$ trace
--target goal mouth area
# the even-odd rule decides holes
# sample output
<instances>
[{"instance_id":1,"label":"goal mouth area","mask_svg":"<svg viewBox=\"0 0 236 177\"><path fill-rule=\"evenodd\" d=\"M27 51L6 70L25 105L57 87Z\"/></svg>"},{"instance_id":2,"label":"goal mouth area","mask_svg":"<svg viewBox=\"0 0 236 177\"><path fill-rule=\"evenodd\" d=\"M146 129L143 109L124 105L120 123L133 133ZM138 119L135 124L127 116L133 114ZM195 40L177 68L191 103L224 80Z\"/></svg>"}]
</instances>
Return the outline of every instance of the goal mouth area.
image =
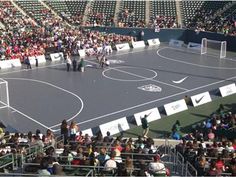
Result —
<instances>
[{"instance_id":1,"label":"goal mouth area","mask_svg":"<svg viewBox=\"0 0 236 177\"><path fill-rule=\"evenodd\" d=\"M227 42L225 41L221 41L213 40L205 38L202 38L201 47L201 54L206 54L208 53L212 55L217 56L220 58L225 58L226 56L227 46Z\"/></svg>"},{"instance_id":2,"label":"goal mouth area","mask_svg":"<svg viewBox=\"0 0 236 177\"><path fill-rule=\"evenodd\" d=\"M9 96L8 83L7 81L1 78L0 79L0 109L7 107L8 107L10 106L9 101Z\"/></svg>"}]
</instances>

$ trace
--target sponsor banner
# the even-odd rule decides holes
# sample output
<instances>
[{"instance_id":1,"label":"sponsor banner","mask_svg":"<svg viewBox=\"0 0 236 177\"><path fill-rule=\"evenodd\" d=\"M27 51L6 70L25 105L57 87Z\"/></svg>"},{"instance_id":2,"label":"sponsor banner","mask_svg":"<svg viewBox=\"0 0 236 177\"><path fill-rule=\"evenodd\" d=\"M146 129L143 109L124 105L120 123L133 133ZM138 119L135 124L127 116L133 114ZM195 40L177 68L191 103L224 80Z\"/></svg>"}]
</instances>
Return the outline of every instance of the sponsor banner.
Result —
<instances>
[{"instance_id":1,"label":"sponsor banner","mask_svg":"<svg viewBox=\"0 0 236 177\"><path fill-rule=\"evenodd\" d=\"M146 114L148 116L147 119L148 122L151 122L156 120L161 119L161 118L158 108L152 108L154 109L150 109L139 113L134 114L135 119L136 121L136 123L139 127L142 123L141 122L141 120Z\"/></svg>"},{"instance_id":2,"label":"sponsor banner","mask_svg":"<svg viewBox=\"0 0 236 177\"><path fill-rule=\"evenodd\" d=\"M10 62L11 63L13 67L20 67L21 65L20 59L14 59L10 60Z\"/></svg>"},{"instance_id":3,"label":"sponsor banner","mask_svg":"<svg viewBox=\"0 0 236 177\"><path fill-rule=\"evenodd\" d=\"M122 44L117 44L116 47L117 51L123 51L131 49L130 48L129 44L128 43L124 43Z\"/></svg>"},{"instance_id":4,"label":"sponsor banner","mask_svg":"<svg viewBox=\"0 0 236 177\"><path fill-rule=\"evenodd\" d=\"M210 96L209 92L203 92L205 93L198 94L191 97L192 102L194 107L207 103L212 101Z\"/></svg>"},{"instance_id":5,"label":"sponsor banner","mask_svg":"<svg viewBox=\"0 0 236 177\"><path fill-rule=\"evenodd\" d=\"M91 55L95 54L95 52L93 48L87 48L89 49L85 49L85 53L90 56Z\"/></svg>"},{"instance_id":6,"label":"sponsor banner","mask_svg":"<svg viewBox=\"0 0 236 177\"><path fill-rule=\"evenodd\" d=\"M135 41L137 42L132 42L133 49L134 48L144 48L145 46L145 45L144 41Z\"/></svg>"},{"instance_id":7,"label":"sponsor banner","mask_svg":"<svg viewBox=\"0 0 236 177\"><path fill-rule=\"evenodd\" d=\"M12 64L10 60L2 60L4 61L0 61L0 68L3 69L11 68L12 66Z\"/></svg>"},{"instance_id":8,"label":"sponsor banner","mask_svg":"<svg viewBox=\"0 0 236 177\"><path fill-rule=\"evenodd\" d=\"M201 44L197 43L189 42L187 48L191 49L200 50L201 50Z\"/></svg>"},{"instance_id":9,"label":"sponsor banner","mask_svg":"<svg viewBox=\"0 0 236 177\"><path fill-rule=\"evenodd\" d=\"M149 46L161 45L160 44L160 42L159 38L157 38L153 39L147 40Z\"/></svg>"},{"instance_id":10,"label":"sponsor banner","mask_svg":"<svg viewBox=\"0 0 236 177\"><path fill-rule=\"evenodd\" d=\"M113 51L111 46L109 45L104 47L106 48L105 49L106 53L112 53L112 51Z\"/></svg>"},{"instance_id":11,"label":"sponsor banner","mask_svg":"<svg viewBox=\"0 0 236 177\"><path fill-rule=\"evenodd\" d=\"M164 105L164 106L166 113L168 116L179 112L187 110L188 108L184 99L182 99L177 101Z\"/></svg>"},{"instance_id":12,"label":"sponsor banner","mask_svg":"<svg viewBox=\"0 0 236 177\"><path fill-rule=\"evenodd\" d=\"M64 59L63 53L61 52L59 53L54 53L50 54L50 57L52 61L59 61Z\"/></svg>"},{"instance_id":13,"label":"sponsor banner","mask_svg":"<svg viewBox=\"0 0 236 177\"><path fill-rule=\"evenodd\" d=\"M36 62L35 57L36 56L33 56L29 57L29 60L31 65L35 65Z\"/></svg>"},{"instance_id":14,"label":"sponsor banner","mask_svg":"<svg viewBox=\"0 0 236 177\"><path fill-rule=\"evenodd\" d=\"M91 137L93 136L93 133L91 128L89 129L83 130L82 133L83 136L87 134Z\"/></svg>"},{"instance_id":15,"label":"sponsor banner","mask_svg":"<svg viewBox=\"0 0 236 177\"><path fill-rule=\"evenodd\" d=\"M228 96L236 93L236 86L234 82L233 84L231 84L224 86L220 87L219 89L222 97Z\"/></svg>"},{"instance_id":16,"label":"sponsor banner","mask_svg":"<svg viewBox=\"0 0 236 177\"><path fill-rule=\"evenodd\" d=\"M108 130L112 136L113 135L129 129L130 129L130 128L127 121L126 117L125 117L118 119L101 125L99 127L104 138L104 135L105 137Z\"/></svg>"},{"instance_id":17,"label":"sponsor banner","mask_svg":"<svg viewBox=\"0 0 236 177\"><path fill-rule=\"evenodd\" d=\"M41 56L36 56L36 57L38 61L38 63L45 63L46 61L45 55L39 55Z\"/></svg>"},{"instance_id":18,"label":"sponsor banner","mask_svg":"<svg viewBox=\"0 0 236 177\"><path fill-rule=\"evenodd\" d=\"M84 49L80 50L78 50L79 56L81 57L85 57L86 54Z\"/></svg>"},{"instance_id":19,"label":"sponsor banner","mask_svg":"<svg viewBox=\"0 0 236 177\"><path fill-rule=\"evenodd\" d=\"M176 47L182 47L184 43L183 41L171 39L169 43L169 46Z\"/></svg>"}]
</instances>

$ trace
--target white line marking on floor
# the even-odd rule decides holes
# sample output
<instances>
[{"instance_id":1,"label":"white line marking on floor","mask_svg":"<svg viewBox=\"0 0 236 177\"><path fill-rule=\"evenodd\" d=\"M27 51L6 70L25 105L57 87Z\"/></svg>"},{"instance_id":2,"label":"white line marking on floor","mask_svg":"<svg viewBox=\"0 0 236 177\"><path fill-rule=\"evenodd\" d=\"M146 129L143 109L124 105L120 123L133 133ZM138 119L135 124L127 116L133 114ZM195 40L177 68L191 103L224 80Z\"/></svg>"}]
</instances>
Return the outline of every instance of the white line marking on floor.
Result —
<instances>
[{"instance_id":1,"label":"white line marking on floor","mask_svg":"<svg viewBox=\"0 0 236 177\"><path fill-rule=\"evenodd\" d=\"M156 71L144 68L136 67L121 66L119 67L114 67L105 69L102 73L103 76L109 79L117 81L128 82L140 82L154 79L157 75L157 72ZM106 72L114 69L115 68L136 68L146 70L154 73L154 74L153 76L149 78L135 79L132 80L124 79L113 78L108 76L105 74Z\"/></svg>"},{"instance_id":2,"label":"white line marking on floor","mask_svg":"<svg viewBox=\"0 0 236 177\"><path fill-rule=\"evenodd\" d=\"M161 51L165 49L169 49L178 50L174 48L169 47L165 47L157 50L157 55L162 58L173 61L180 63L181 63L194 66L205 68L210 69L218 69L231 70L235 70L236 68L219 67L209 66L202 65L189 62L178 60L168 57L161 55L160 52ZM178 49L180 51L188 53L187 51L182 50Z\"/></svg>"},{"instance_id":3,"label":"white line marking on floor","mask_svg":"<svg viewBox=\"0 0 236 177\"><path fill-rule=\"evenodd\" d=\"M69 121L73 119L79 115L82 111L84 106L83 100L77 95L74 93L60 87L50 83L43 81L33 79L23 78L3 78L6 80L23 80L35 82L42 83L53 87L68 93L72 95L78 99L80 101L81 105L81 106L77 113L70 118L66 120ZM51 129L60 125L62 124L57 124L55 125L54 125L50 127L49 128ZM28 115L27 117L28 119L29 117ZM48 127L46 126L44 125L44 127ZM38 122L41 124L43 123ZM36 119L35 122L37 122ZM32 119L34 118L30 118L31 119Z\"/></svg>"},{"instance_id":4,"label":"white line marking on floor","mask_svg":"<svg viewBox=\"0 0 236 177\"><path fill-rule=\"evenodd\" d=\"M139 75L129 72L118 69L115 67L111 67L108 69L113 69L126 74L141 78L147 80L148 80L159 83L173 87L183 90L189 90L181 87L180 87L170 84L164 82L149 78ZM96 62L89 61L85 60L90 63L96 64Z\"/></svg>"}]
</instances>

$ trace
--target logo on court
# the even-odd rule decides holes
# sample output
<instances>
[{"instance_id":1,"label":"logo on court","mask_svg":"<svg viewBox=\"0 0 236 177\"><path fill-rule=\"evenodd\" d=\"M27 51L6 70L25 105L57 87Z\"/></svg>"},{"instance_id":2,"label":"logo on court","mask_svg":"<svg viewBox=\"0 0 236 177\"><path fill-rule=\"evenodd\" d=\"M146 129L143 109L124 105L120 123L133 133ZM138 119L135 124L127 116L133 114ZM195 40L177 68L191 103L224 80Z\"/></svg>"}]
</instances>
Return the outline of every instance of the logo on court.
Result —
<instances>
[{"instance_id":1,"label":"logo on court","mask_svg":"<svg viewBox=\"0 0 236 177\"><path fill-rule=\"evenodd\" d=\"M150 85L145 85L137 88L144 91L153 92L161 92L162 90L162 88L158 86L153 84L148 84Z\"/></svg>"},{"instance_id":2,"label":"logo on court","mask_svg":"<svg viewBox=\"0 0 236 177\"><path fill-rule=\"evenodd\" d=\"M126 62L122 60L109 60L110 64L121 64Z\"/></svg>"}]
</instances>

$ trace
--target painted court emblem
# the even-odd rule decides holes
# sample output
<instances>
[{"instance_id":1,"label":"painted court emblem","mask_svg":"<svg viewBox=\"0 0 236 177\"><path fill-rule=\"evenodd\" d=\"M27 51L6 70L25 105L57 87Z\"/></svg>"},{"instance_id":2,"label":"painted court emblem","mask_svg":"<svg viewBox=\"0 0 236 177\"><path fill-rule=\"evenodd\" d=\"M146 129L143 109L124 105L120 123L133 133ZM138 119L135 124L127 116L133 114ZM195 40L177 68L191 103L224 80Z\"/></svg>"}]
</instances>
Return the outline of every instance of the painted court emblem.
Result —
<instances>
[{"instance_id":1,"label":"painted court emblem","mask_svg":"<svg viewBox=\"0 0 236 177\"><path fill-rule=\"evenodd\" d=\"M153 92L161 92L162 90L162 88L158 86L153 84L148 84L150 85L145 85L137 88L144 91Z\"/></svg>"},{"instance_id":2,"label":"painted court emblem","mask_svg":"<svg viewBox=\"0 0 236 177\"><path fill-rule=\"evenodd\" d=\"M121 64L126 62L122 60L121 60L110 60L108 61L112 64Z\"/></svg>"}]
</instances>

